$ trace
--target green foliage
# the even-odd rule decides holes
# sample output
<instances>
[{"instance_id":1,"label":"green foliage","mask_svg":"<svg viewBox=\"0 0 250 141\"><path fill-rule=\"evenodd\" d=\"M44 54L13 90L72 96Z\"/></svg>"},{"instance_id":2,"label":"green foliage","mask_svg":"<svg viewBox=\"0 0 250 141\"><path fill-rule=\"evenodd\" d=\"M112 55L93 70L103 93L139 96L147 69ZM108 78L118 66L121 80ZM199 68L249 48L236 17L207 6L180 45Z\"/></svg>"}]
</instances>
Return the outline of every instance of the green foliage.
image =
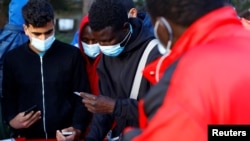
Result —
<instances>
[{"instance_id":1,"label":"green foliage","mask_svg":"<svg viewBox=\"0 0 250 141\"><path fill-rule=\"evenodd\" d=\"M231 0L231 2L233 5L233 7L234 5L236 9L238 13L239 13L249 8L250 8L250 0Z\"/></svg>"},{"instance_id":2,"label":"green foliage","mask_svg":"<svg viewBox=\"0 0 250 141\"><path fill-rule=\"evenodd\" d=\"M52 5L54 10L60 12L66 11L64 12L66 12L71 10L71 6L70 2L72 1L66 0L59 0L61 1L55 0L48 0L51 4Z\"/></svg>"},{"instance_id":3,"label":"green foliage","mask_svg":"<svg viewBox=\"0 0 250 141\"><path fill-rule=\"evenodd\" d=\"M145 7L144 8L145 4L145 1L143 0L134 0L134 2L137 8L140 9L144 9Z\"/></svg>"}]
</instances>

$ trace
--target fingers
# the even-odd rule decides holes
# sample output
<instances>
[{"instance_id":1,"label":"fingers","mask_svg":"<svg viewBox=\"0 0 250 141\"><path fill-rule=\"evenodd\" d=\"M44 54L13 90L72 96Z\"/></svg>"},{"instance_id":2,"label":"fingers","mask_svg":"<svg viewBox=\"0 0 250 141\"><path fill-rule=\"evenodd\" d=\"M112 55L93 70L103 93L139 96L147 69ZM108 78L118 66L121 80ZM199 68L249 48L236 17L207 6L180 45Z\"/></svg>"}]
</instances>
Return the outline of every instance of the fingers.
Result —
<instances>
[{"instance_id":1,"label":"fingers","mask_svg":"<svg viewBox=\"0 0 250 141\"><path fill-rule=\"evenodd\" d=\"M63 136L59 130L57 130L56 133L56 137L57 141L65 141L66 139L67 138Z\"/></svg>"},{"instance_id":2,"label":"fingers","mask_svg":"<svg viewBox=\"0 0 250 141\"><path fill-rule=\"evenodd\" d=\"M63 135L62 132L61 133L58 129L56 132L56 137L58 141L73 141L76 135L73 128L69 129L65 128L67 129L63 129L62 131L67 132L73 132L73 134L69 135Z\"/></svg>"},{"instance_id":3,"label":"fingers","mask_svg":"<svg viewBox=\"0 0 250 141\"><path fill-rule=\"evenodd\" d=\"M87 99L96 100L97 99L97 95L96 97L95 95L83 92L80 93L81 97L84 97L82 98Z\"/></svg>"},{"instance_id":4,"label":"fingers","mask_svg":"<svg viewBox=\"0 0 250 141\"><path fill-rule=\"evenodd\" d=\"M65 128L60 131L70 132L68 131L74 131L74 128L72 127L67 127L69 128Z\"/></svg>"},{"instance_id":5,"label":"fingers","mask_svg":"<svg viewBox=\"0 0 250 141\"><path fill-rule=\"evenodd\" d=\"M32 115L27 121L26 126L26 128L30 127L32 125L40 119L41 119L41 113L42 112L38 111Z\"/></svg>"},{"instance_id":6,"label":"fingers","mask_svg":"<svg viewBox=\"0 0 250 141\"><path fill-rule=\"evenodd\" d=\"M12 125L10 126L16 129L28 128L29 127L33 124L38 120L41 118L41 112L39 111L35 113L33 112L35 111L31 111L31 112L24 116L24 112L19 113L18 115L11 120L9 124Z\"/></svg>"}]
</instances>

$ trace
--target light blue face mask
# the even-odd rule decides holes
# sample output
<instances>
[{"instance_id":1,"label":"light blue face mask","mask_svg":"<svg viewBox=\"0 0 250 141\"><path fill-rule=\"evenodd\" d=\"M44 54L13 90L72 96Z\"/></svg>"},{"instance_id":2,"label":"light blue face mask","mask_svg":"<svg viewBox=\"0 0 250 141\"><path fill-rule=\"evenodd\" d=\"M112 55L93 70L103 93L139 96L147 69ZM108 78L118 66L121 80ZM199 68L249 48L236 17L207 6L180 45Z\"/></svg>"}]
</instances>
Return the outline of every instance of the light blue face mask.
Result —
<instances>
[{"instance_id":1,"label":"light blue face mask","mask_svg":"<svg viewBox=\"0 0 250 141\"><path fill-rule=\"evenodd\" d=\"M130 27L130 29L127 35L126 36L121 42L114 45L104 46L99 45L100 49L102 53L108 56L115 57L119 55L124 49L124 48L128 42L132 34L133 30L131 25L129 25ZM123 46L120 45L124 42L126 41L125 45Z\"/></svg>"},{"instance_id":2,"label":"light blue face mask","mask_svg":"<svg viewBox=\"0 0 250 141\"><path fill-rule=\"evenodd\" d=\"M83 50L84 48L84 53L88 56L92 58L94 58L100 54L100 50L99 45L98 43L94 44L87 44L83 42L82 41Z\"/></svg>"},{"instance_id":3,"label":"light blue face mask","mask_svg":"<svg viewBox=\"0 0 250 141\"><path fill-rule=\"evenodd\" d=\"M55 37L54 34L52 35L45 40L41 40L33 37L31 37L31 45L37 49L38 50L42 52L44 52L48 50L51 46L54 41L55 41Z\"/></svg>"}]
</instances>

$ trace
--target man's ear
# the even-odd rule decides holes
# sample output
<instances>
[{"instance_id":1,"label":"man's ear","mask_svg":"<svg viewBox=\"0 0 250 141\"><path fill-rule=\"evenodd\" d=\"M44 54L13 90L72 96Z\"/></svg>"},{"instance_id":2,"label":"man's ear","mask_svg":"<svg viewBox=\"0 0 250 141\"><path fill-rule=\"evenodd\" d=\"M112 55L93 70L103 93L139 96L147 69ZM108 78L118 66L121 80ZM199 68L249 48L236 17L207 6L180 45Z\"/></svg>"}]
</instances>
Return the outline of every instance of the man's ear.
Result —
<instances>
[{"instance_id":1,"label":"man's ear","mask_svg":"<svg viewBox=\"0 0 250 141\"><path fill-rule=\"evenodd\" d=\"M28 28L27 25L23 24L23 28L26 35L29 36Z\"/></svg>"},{"instance_id":2,"label":"man's ear","mask_svg":"<svg viewBox=\"0 0 250 141\"><path fill-rule=\"evenodd\" d=\"M128 13L128 18L136 18L137 16L138 11L137 10L136 8L131 8Z\"/></svg>"},{"instance_id":3,"label":"man's ear","mask_svg":"<svg viewBox=\"0 0 250 141\"><path fill-rule=\"evenodd\" d=\"M170 33L169 29L167 28L162 19L162 17L158 17L156 18L155 19L155 26L154 24L155 28L155 32L157 32L154 34L157 34L158 38L161 42L162 44L166 46L167 45L169 40L170 40L170 36L169 35L173 33Z\"/></svg>"}]
</instances>

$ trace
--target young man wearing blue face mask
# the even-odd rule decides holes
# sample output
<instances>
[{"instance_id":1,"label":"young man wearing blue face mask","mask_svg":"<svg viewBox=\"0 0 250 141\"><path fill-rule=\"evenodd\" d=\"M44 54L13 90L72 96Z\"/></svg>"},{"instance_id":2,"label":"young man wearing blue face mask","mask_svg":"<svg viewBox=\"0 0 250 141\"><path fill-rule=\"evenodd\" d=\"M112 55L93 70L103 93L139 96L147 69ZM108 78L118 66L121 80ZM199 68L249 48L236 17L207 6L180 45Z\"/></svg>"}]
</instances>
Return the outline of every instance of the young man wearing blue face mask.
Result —
<instances>
[{"instance_id":1,"label":"young man wearing blue face mask","mask_svg":"<svg viewBox=\"0 0 250 141\"><path fill-rule=\"evenodd\" d=\"M97 71L96 69L98 64L101 57L100 49L99 45L97 41L94 37L92 33L92 31L89 25L89 19L87 14L82 20L80 25L78 41L78 46L82 53L83 59L85 60L86 64L85 63L86 67L87 73L89 77L88 78L90 86L90 92L95 95L99 94L98 81L98 76Z\"/></svg>"},{"instance_id":2,"label":"young man wearing blue face mask","mask_svg":"<svg viewBox=\"0 0 250 141\"><path fill-rule=\"evenodd\" d=\"M6 120L13 129L17 131L18 135L31 139L36 139L40 138L45 139L52 138L60 140L78 140L81 133L85 131L91 118L91 114L87 110L81 103L81 97L73 94L74 91L89 91L89 84L88 84L84 60L83 60L79 49L75 48L70 45L66 44L55 39L54 33L55 33L53 8L51 6L46 0L29 0L27 4L22 9L22 13L25 21L24 28L25 33L29 37L29 41L18 47L8 52L4 61L3 70L3 114ZM74 132L73 134L67 137L62 135L61 130ZM36 105L36 109L26 114L25 111L34 105Z\"/></svg>"},{"instance_id":3,"label":"young man wearing blue face mask","mask_svg":"<svg viewBox=\"0 0 250 141\"><path fill-rule=\"evenodd\" d=\"M154 40L154 35L147 29L143 25L142 21L137 18L132 18L128 19L127 13L124 7L116 1L110 0L96 0L92 5L89 12L89 24L92 30L94 37L99 43L102 54L100 61L97 67L99 82L100 95L96 96L85 93L81 93L83 100L82 100L85 105L94 115L89 132L85 139L86 141L93 140L99 141L103 140L112 127L113 127L110 139L114 140L118 140L123 129L127 126L138 126L137 114L137 101L142 98L150 87L150 83L143 78L137 81L135 79L136 74L140 74L142 69L138 69L139 64L150 41ZM148 63L160 56L160 54L157 48L153 48L149 53L145 59L145 62ZM132 91L134 82L138 84L138 91L134 94ZM135 94L135 97L131 96ZM114 127L114 122L116 123Z\"/></svg>"}]
</instances>

